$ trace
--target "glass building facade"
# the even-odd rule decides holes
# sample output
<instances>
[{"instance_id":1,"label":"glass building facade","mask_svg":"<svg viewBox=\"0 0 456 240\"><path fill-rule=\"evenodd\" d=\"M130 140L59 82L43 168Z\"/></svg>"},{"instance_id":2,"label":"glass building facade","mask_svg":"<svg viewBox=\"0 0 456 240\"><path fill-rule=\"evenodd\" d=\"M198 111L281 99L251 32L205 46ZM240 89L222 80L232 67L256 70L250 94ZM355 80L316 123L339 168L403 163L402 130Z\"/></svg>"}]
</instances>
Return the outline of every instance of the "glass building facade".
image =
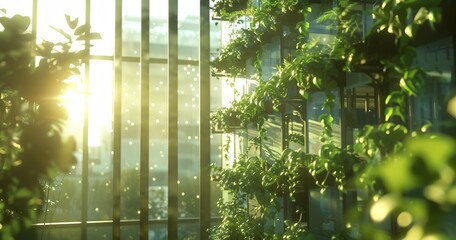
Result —
<instances>
[{"instance_id":1,"label":"glass building facade","mask_svg":"<svg viewBox=\"0 0 456 240\"><path fill-rule=\"evenodd\" d=\"M65 100L69 110L68 130L78 139L78 163L69 174L58 176L53 182L45 183L46 201L37 226L40 238L46 239L198 239L207 237L207 230L218 214L216 203L221 191L211 184L209 177L209 163L221 164L221 135L210 135L209 116L210 107L217 108L220 101L221 85L215 79L210 85L209 62L210 52L215 52L220 43L220 27L212 23L209 17L209 1L147 1L135 0L129 1L73 0L68 1L46 0L22 0L18 1L1 1L1 8L5 8L7 17L17 14L31 17L32 22L30 30L39 43L43 38L52 41L61 37L52 27L69 30L65 18L78 19L78 23L91 25L91 31L100 33L102 39L80 43L88 52L82 68L80 79L75 79L76 87L67 93Z\"/></svg>"},{"instance_id":2,"label":"glass building facade","mask_svg":"<svg viewBox=\"0 0 456 240\"><path fill-rule=\"evenodd\" d=\"M249 27L249 19L245 17L235 24L213 19L210 10L211 0L173 0L167 1L123 0L17 0L0 2L0 9L5 8L7 15L21 14L32 18L30 30L38 43L43 39L53 40L61 37L52 27L67 30L65 16L91 26L91 31L100 33L103 39L84 42L79 46L87 50L80 77L73 79L76 84L66 95L65 101L69 110L68 131L78 139L78 164L67 174L60 175L52 182L45 182L45 204L36 227L41 239L209 239L208 229L221 221L216 201L230 199L229 194L220 190L210 179L210 165L229 166L236 162L236 157L247 150L249 137L259 134L254 127L244 127L227 134L210 130L209 114L251 92L258 86L258 80L244 77L211 76L209 62L216 57L220 48L236 37L233 31ZM428 75L426 85L419 97L408 97L407 124L410 129L418 129L423 123L434 122L433 131L445 131L446 124L453 119L446 113L444 96L448 96L454 83L454 39L449 37L418 46L415 65L423 67ZM278 158L284 148L299 149L311 154L317 154L321 147L320 137L323 127L319 118L323 111L321 107L326 98L324 92L313 92L306 101L293 99L284 100L281 112L269 115L265 125L268 137L263 143L259 155L266 159ZM359 72L346 72L344 76L345 85L334 89L335 104L333 111L333 139L336 146L345 147L354 143L356 135L365 124L378 125L384 117L384 97L374 82L374 76ZM278 216L277 223L287 219L304 222L318 239L329 239L333 233L343 229L343 217L348 209L367 199L367 193L353 188L343 194L334 187L325 192L315 188L296 193L296 202L282 196L280 201L283 208ZM285 57L294 54L297 34L285 26L281 35L273 38L262 47L262 77L265 81L275 73ZM324 0L313 3L310 15L309 39L334 40L334 33L315 20L321 13L334 7L334 0ZM363 37L372 24L371 16L365 12L372 9L372 1L359 1ZM292 134L303 134L302 144L287 141ZM381 227L389 232L392 225L387 218ZM249 66L246 75L254 75L256 70ZM276 232L284 232L282 223L276 225ZM299 209L305 209L306 215L297 214ZM256 7L262 1L251 1Z\"/></svg>"}]
</instances>

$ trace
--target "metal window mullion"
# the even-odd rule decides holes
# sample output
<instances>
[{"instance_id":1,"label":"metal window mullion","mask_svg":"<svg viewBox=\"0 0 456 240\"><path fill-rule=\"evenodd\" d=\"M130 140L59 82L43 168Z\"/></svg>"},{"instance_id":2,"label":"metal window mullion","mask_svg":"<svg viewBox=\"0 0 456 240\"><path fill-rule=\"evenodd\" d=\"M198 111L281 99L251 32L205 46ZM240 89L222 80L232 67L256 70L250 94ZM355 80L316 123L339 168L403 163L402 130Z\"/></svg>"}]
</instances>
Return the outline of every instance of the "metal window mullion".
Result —
<instances>
[{"instance_id":1,"label":"metal window mullion","mask_svg":"<svg viewBox=\"0 0 456 240\"><path fill-rule=\"evenodd\" d=\"M81 240L86 240L87 238L88 207L89 169L89 151L88 146L89 124L89 96L85 94L84 118L83 133L83 153L82 176L82 188L81 217ZM88 37L85 41L85 51L86 53L84 61L85 67L85 73L84 92L86 93L90 92L90 57L90 40ZM90 25L90 0L85 0L85 23ZM87 35L89 35L90 29L87 29Z\"/></svg>"},{"instance_id":2,"label":"metal window mullion","mask_svg":"<svg viewBox=\"0 0 456 240\"><path fill-rule=\"evenodd\" d=\"M148 183L149 177L149 39L150 11L149 0L142 0L141 9L142 7L141 18L141 55L140 59L141 75L141 117L140 148L140 240L148 240L148 220L149 182Z\"/></svg>"},{"instance_id":3,"label":"metal window mullion","mask_svg":"<svg viewBox=\"0 0 456 240\"><path fill-rule=\"evenodd\" d=\"M173 240L178 238L178 183L177 185L178 177L178 93L177 95L178 87L178 0L169 0L168 3L168 28L169 37L168 40L168 97L169 104L168 115L168 239Z\"/></svg>"},{"instance_id":4,"label":"metal window mullion","mask_svg":"<svg viewBox=\"0 0 456 240\"><path fill-rule=\"evenodd\" d=\"M35 56L36 53L36 49L37 31L37 26L38 8L38 0L33 0L32 7L31 26L31 30L32 44L31 48L32 50L34 55L31 56ZM32 66L35 65L35 57L32 60Z\"/></svg>"},{"instance_id":5,"label":"metal window mullion","mask_svg":"<svg viewBox=\"0 0 456 240\"><path fill-rule=\"evenodd\" d=\"M112 230L113 240L120 240L121 212L120 214L121 202L121 122L122 88L122 0L116 0L115 5L115 32L114 67L114 98L113 105L114 103L113 114L113 207L113 223Z\"/></svg>"},{"instance_id":6,"label":"metal window mullion","mask_svg":"<svg viewBox=\"0 0 456 240\"><path fill-rule=\"evenodd\" d=\"M211 224L211 203L210 197L211 193L210 170L211 159L210 148L210 85L210 29L209 6L209 0L200 0L200 18L199 33L200 37L199 48L199 58L200 88L200 124L199 131L200 165L200 235L200 239L204 240L209 239L209 234L208 230Z\"/></svg>"}]
</instances>

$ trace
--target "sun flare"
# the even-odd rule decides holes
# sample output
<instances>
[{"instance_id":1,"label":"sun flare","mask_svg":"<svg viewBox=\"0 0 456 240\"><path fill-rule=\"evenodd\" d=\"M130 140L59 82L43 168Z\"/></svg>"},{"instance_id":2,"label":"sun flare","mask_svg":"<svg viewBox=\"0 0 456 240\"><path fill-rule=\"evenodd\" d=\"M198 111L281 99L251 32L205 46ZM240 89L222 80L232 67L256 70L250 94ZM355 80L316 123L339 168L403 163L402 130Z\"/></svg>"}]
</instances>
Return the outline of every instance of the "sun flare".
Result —
<instances>
[{"instance_id":1,"label":"sun flare","mask_svg":"<svg viewBox=\"0 0 456 240\"><path fill-rule=\"evenodd\" d=\"M79 84L72 84L62 96L62 103L67 110L68 114L67 128L70 133L81 138L84 131L84 125L86 118L90 124L87 126L88 130L88 146L100 146L101 137L102 132L112 132L112 114L111 110L112 100L112 94L109 73L110 69L105 69L101 66L97 66L96 71L91 72L89 88L90 89L86 90L84 84L80 83L82 81L72 81L75 82L79 82Z\"/></svg>"}]
</instances>

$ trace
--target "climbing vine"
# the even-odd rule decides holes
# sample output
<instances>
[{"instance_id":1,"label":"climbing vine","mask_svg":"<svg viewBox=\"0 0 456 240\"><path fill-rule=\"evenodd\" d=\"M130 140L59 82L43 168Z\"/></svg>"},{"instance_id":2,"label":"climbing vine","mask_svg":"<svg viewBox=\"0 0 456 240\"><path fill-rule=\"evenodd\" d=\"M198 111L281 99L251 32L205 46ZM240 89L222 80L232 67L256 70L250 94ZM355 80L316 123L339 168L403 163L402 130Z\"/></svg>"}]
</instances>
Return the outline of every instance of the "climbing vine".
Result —
<instances>
[{"instance_id":1,"label":"climbing vine","mask_svg":"<svg viewBox=\"0 0 456 240\"><path fill-rule=\"evenodd\" d=\"M229 109L236 109L244 127L253 122L260 134L255 143L259 149L268 134L264 124L271 114L280 114L284 107L284 99L297 98L305 102L313 92L322 92L326 95L321 108L323 113L317 118L321 127L319 154L311 154L302 149L285 148L281 154L271 159L263 159L258 151L249 151L239 157L233 167L213 169L218 174L237 177L243 181L225 178L219 182L223 188L238 197L244 194L258 202L262 216L269 216L258 231L264 231L263 238L269 235L268 224L277 224L274 220L279 207L275 201L276 196L288 195L292 200L296 189L337 187L343 193L347 191L347 187L366 190L371 196L363 207L370 210L368 214L372 222L362 221L365 213L353 214L346 226L360 225L360 235L381 239L388 236L376 228L376 224L388 218L397 223L399 230L394 230L391 234L409 239L419 239L429 236L449 236L439 224L453 211L455 200L453 194L447 196L436 194L455 190L455 165L450 163L455 160L455 140L450 137L429 132L430 124L425 124L418 131L408 128L407 109L408 99L419 94L427 78L425 70L416 65L417 52L415 41L421 30L427 26L432 30L442 19L442 1L394 0L384 0L373 9L374 22L366 35L362 34L362 20L357 3L339 0L337 6L323 13L315 22L326 25L334 38L329 41L318 39L309 39L310 22L306 20L307 14L311 13L313 5L306 1L266 1L250 12L253 31L260 35L278 31L284 13L298 9L303 18L295 23L298 39L295 53L287 57L269 80L258 79L258 87L253 91L244 95L230 107L214 113L212 117L213 123L221 124ZM333 133L335 105L339 104L333 91L343 89L345 82L345 74L349 72L365 71L374 68L373 84L381 89L384 108L379 124L361 126L352 146L340 146L335 142ZM301 239L312 235L298 222L293 224L287 219L284 233L277 235L285 239ZM291 135L287 141L302 143L299 136ZM272 111L265 111L265 98L272 104ZM229 232L224 221L216 231ZM245 208L250 202L245 202L235 207L240 210ZM438 149L442 152L432 157L432 148ZM384 44L385 48L380 50L378 44ZM260 47L265 42L258 38ZM438 214L431 213L436 207Z\"/></svg>"}]
</instances>

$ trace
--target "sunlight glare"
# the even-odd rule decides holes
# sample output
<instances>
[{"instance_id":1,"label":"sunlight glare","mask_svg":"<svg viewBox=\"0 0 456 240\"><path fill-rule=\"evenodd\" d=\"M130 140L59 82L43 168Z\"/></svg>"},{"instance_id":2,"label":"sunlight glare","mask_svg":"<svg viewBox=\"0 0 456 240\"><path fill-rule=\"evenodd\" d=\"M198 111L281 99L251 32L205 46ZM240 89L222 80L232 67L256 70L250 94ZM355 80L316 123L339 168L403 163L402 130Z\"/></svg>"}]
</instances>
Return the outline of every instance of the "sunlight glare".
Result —
<instances>
[{"instance_id":1,"label":"sunlight glare","mask_svg":"<svg viewBox=\"0 0 456 240\"><path fill-rule=\"evenodd\" d=\"M72 83L72 87L68 88L64 95L62 97L62 104L66 107L68 114L68 131L72 134L80 138L83 131L86 115L89 123L88 128L88 145L92 147L100 146L103 136L103 134L109 134L112 130L112 106L112 87L111 83L112 71L111 65L109 62L101 64L101 63L95 61L90 63L93 68L91 68L89 92L85 90L81 80L76 76L70 78L68 82Z\"/></svg>"}]
</instances>

